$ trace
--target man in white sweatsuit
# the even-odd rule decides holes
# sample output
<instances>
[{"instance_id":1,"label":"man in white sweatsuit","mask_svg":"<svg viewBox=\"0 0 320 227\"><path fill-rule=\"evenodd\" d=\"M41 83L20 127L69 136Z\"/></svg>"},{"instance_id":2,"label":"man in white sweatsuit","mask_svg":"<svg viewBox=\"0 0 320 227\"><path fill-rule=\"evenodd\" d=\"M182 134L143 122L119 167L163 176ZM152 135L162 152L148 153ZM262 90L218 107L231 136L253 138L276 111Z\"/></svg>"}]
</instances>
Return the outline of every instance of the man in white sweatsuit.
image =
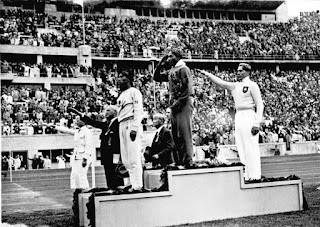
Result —
<instances>
[{"instance_id":1,"label":"man in white sweatsuit","mask_svg":"<svg viewBox=\"0 0 320 227\"><path fill-rule=\"evenodd\" d=\"M128 192L137 192L142 190L143 184L143 173L141 159L141 146L142 136L143 130L141 122L144 116L142 100L142 96L141 92L137 89L131 86L134 76L132 71L123 71L119 75L118 79L118 83L121 93L117 100L118 112L119 129L120 143L120 147L121 159L129 174L129 178L131 186L128 190Z\"/></svg>"},{"instance_id":2,"label":"man in white sweatsuit","mask_svg":"<svg viewBox=\"0 0 320 227\"><path fill-rule=\"evenodd\" d=\"M261 168L260 153L258 139L258 135L264 107L260 90L256 82L250 81L251 67L248 63L240 63L237 70L238 82L227 82L210 73L203 70L196 70L199 72L207 76L212 82L225 89L231 91L235 104L236 111L235 122L235 138L240 160L245 166L245 172L244 174L245 180L254 180L261 179Z\"/></svg>"},{"instance_id":3,"label":"man in white sweatsuit","mask_svg":"<svg viewBox=\"0 0 320 227\"><path fill-rule=\"evenodd\" d=\"M89 189L89 184L87 176L88 169L90 164L91 164L92 158L91 158L94 153L93 134L91 130L87 126L84 122L80 120L80 117L77 117L76 123L79 129L71 129L61 126L55 126L55 129L61 132L70 134L74 135L74 144L73 163L71 168L70 183L71 189Z\"/></svg>"}]
</instances>

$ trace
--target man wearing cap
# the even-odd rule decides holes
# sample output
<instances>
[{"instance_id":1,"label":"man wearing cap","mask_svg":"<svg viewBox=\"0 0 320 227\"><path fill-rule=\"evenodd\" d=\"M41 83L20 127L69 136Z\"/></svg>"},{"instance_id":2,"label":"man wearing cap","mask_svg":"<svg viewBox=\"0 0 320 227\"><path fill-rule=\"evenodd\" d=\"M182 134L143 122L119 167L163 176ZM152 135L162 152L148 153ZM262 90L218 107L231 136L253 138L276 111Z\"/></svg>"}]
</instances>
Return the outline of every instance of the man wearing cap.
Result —
<instances>
[{"instance_id":1,"label":"man wearing cap","mask_svg":"<svg viewBox=\"0 0 320 227\"><path fill-rule=\"evenodd\" d=\"M142 95L140 91L132 86L134 76L132 70L123 70L119 75L118 79L118 83L121 94L119 96L117 100L118 112L119 129L120 141L120 146L121 158L124 165L129 173L129 178L131 187L127 187L128 192L138 192L142 190L143 184L143 173L141 159L141 146L143 130L142 125L142 121L144 114L143 110Z\"/></svg>"},{"instance_id":2,"label":"man wearing cap","mask_svg":"<svg viewBox=\"0 0 320 227\"><path fill-rule=\"evenodd\" d=\"M235 120L235 138L240 160L245 166L245 180L254 180L261 179L261 170L260 153L258 139L259 138L258 133L260 128L260 124L262 121L264 105L261 97L261 93L257 83L250 80L251 66L246 63L240 63L237 70L237 77L240 82L227 82L204 70L196 70L206 76L214 83L219 86L230 91L231 91L235 104L236 111Z\"/></svg>"},{"instance_id":3,"label":"man wearing cap","mask_svg":"<svg viewBox=\"0 0 320 227\"><path fill-rule=\"evenodd\" d=\"M109 105L106 109L105 115L106 121L103 122L94 120L82 113L72 108L67 109L81 116L81 120L86 123L102 130L100 135L100 139L101 163L104 167L106 178L107 185L110 190L116 190L118 186L123 186L123 179L118 177L117 176L115 170L119 161L120 153L119 125L117 117L117 106Z\"/></svg>"},{"instance_id":4,"label":"man wearing cap","mask_svg":"<svg viewBox=\"0 0 320 227\"><path fill-rule=\"evenodd\" d=\"M151 147L147 146L144 155L146 162L152 162L152 165L155 167L159 165L162 168L168 165L173 163L173 158L172 154L174 147L174 145L171 133L169 129L168 129L164 126L165 120L166 118L164 114L157 113L153 115L153 126L157 129L156 132L155 136L151 145Z\"/></svg>"},{"instance_id":5,"label":"man wearing cap","mask_svg":"<svg viewBox=\"0 0 320 227\"><path fill-rule=\"evenodd\" d=\"M169 91L170 97L169 99L171 111L170 117L171 121L171 129L176 151L174 154L175 163L178 165L183 165L187 168L193 166L192 156L193 158L192 129L192 123L193 101L192 97L193 93L193 78L190 70L182 60L182 52L178 49L172 49L167 56L163 57L156 69L154 75L154 80L160 82L169 82Z\"/></svg>"}]
</instances>

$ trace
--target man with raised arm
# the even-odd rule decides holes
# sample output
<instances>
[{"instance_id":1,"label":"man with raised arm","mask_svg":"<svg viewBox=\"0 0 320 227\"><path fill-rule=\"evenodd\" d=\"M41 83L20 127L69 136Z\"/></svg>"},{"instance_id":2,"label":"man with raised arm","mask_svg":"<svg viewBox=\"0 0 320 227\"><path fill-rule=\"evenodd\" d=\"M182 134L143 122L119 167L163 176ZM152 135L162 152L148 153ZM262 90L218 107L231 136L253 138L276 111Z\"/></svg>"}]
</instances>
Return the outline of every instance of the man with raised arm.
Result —
<instances>
[{"instance_id":1,"label":"man with raised arm","mask_svg":"<svg viewBox=\"0 0 320 227\"><path fill-rule=\"evenodd\" d=\"M88 169L90 164L92 160L92 156L94 153L93 134L91 130L87 126L80 118L78 115L76 119L76 124L79 129L70 129L66 127L62 126L54 126L56 130L61 132L70 134L74 135L74 162L71 168L70 183L71 189L89 189L89 184L87 176Z\"/></svg>"},{"instance_id":2,"label":"man with raised arm","mask_svg":"<svg viewBox=\"0 0 320 227\"><path fill-rule=\"evenodd\" d=\"M261 168L260 153L258 141L258 133L260 128L260 124L262 121L264 105L261 96L261 92L256 82L250 80L251 66L246 63L240 63L237 70L237 77L239 82L227 82L212 74L204 70L196 70L206 76L214 83L219 86L230 91L234 99L236 112L235 119L235 138L240 160L245 166L245 180L256 180L261 179Z\"/></svg>"}]
</instances>

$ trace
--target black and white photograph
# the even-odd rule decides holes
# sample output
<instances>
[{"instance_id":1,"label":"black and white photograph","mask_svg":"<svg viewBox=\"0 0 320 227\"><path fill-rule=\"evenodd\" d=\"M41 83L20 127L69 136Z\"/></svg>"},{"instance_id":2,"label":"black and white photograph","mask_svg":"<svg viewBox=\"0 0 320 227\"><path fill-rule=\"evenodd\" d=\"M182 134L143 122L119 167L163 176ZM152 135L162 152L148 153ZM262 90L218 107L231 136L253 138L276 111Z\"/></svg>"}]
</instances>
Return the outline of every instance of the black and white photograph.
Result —
<instances>
[{"instance_id":1,"label":"black and white photograph","mask_svg":"<svg viewBox=\"0 0 320 227\"><path fill-rule=\"evenodd\" d=\"M6 227L256 227L320 227L320 0L0 0L1 159L1 226Z\"/></svg>"}]
</instances>

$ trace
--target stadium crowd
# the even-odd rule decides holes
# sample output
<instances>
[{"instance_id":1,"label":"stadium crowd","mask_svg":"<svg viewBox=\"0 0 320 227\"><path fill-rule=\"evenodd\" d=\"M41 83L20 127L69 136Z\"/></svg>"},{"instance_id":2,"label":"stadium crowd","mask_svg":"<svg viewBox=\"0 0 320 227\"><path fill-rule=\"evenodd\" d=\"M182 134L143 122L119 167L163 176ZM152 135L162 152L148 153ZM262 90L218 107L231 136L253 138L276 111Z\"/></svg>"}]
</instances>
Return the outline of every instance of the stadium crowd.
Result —
<instances>
[{"instance_id":1,"label":"stadium crowd","mask_svg":"<svg viewBox=\"0 0 320 227\"><path fill-rule=\"evenodd\" d=\"M73 89L67 88L46 90L40 87L9 85L1 85L3 134L19 133L18 125L27 120L31 124L39 126L43 122L64 124L71 128L73 121L72 116L67 113L67 107L71 106L83 112L91 113L97 120L102 120L104 116L104 106L114 104L118 95L118 91L116 83L116 71L103 66L98 68L92 67L92 75L95 79L95 85ZM314 140L320 139L319 114L320 107L319 103L320 95L319 89L320 83L318 71L282 71L277 74L273 71L265 70L255 70L251 78L259 84L265 104L265 123L260 134L260 142L277 142L282 138L283 142L287 140L285 135L289 134L293 141ZM209 85L209 80L203 78L193 69L194 78L195 102L193 125L195 144L200 145L215 141L221 144L234 144L234 116L233 101L231 95L225 91ZM150 124L154 111L165 113L168 109L168 91L165 83L155 83L155 89L151 73L145 69L136 69L134 85L142 92L144 99L145 118L144 125ZM221 78L231 81L236 81L236 72L232 70L214 72Z\"/></svg>"},{"instance_id":2,"label":"stadium crowd","mask_svg":"<svg viewBox=\"0 0 320 227\"><path fill-rule=\"evenodd\" d=\"M92 67L87 67L83 65L74 64L60 63L52 63L34 64L26 62L8 62L5 60L0 62L1 64L1 73L12 73L18 76L27 77L59 77L57 78L66 77L75 77L73 78L84 76L92 76Z\"/></svg>"},{"instance_id":3,"label":"stadium crowd","mask_svg":"<svg viewBox=\"0 0 320 227\"><path fill-rule=\"evenodd\" d=\"M95 53L101 56L126 57L133 57L137 56L150 57L150 49L155 48L162 52L170 46L180 46L188 58L225 58L229 56L236 59L258 56L268 59L271 55L294 60L320 57L320 13L316 12L283 22L268 23L228 21L194 21L190 22L158 20L109 17L104 15L94 15L86 14L86 43L92 47ZM68 88L47 90L40 87L32 86L1 85L1 102L3 134L20 133L19 125L26 120L37 127L33 131L42 134L41 123L59 122L71 127L74 119L67 113L67 107L72 106L83 112L91 113L96 119L102 119L105 105L113 104L118 94L116 83L116 71L105 66L88 68L77 64L55 63L32 64L25 62L11 62L1 61L1 73L13 73L19 76L30 77L69 77L90 76L95 78L96 84L85 88ZM260 142L276 142L280 140L287 141L318 140L320 137L319 118L319 71L283 71L279 74L269 70L258 70L253 72L252 79L258 83L265 101L265 124L260 134ZM29 11L0 9L0 44L64 47L77 47L83 43L81 15L75 14L68 17L64 14L60 17ZM213 86L207 86L209 82L192 70L194 77L195 103L193 124L195 145L202 145L214 141L222 144L234 144L233 118L234 114L231 95ZM165 113L168 109L168 92L165 84L153 83L150 71L137 68L134 86L140 89L144 98L145 117L144 124L149 125L155 110ZM221 78L231 81L235 81L235 70L214 72Z\"/></svg>"},{"instance_id":4,"label":"stadium crowd","mask_svg":"<svg viewBox=\"0 0 320 227\"><path fill-rule=\"evenodd\" d=\"M137 56L150 57L150 51L153 47L162 53L169 46L176 45L182 48L188 58L230 58L234 59L253 58L276 58L297 60L302 59L314 59L320 57L320 16L319 11L283 22L273 22L267 23L230 21L197 21L185 22L181 21L171 22L164 20L153 21L147 18L122 18L85 14L85 36L86 44L90 45L96 54L102 56L136 57ZM28 11L14 10L0 10L0 44L64 47L77 47L83 43L82 30L82 15L74 14L68 17L64 14L60 17ZM49 28L54 25L54 29L37 29L42 27Z\"/></svg>"}]
</instances>

